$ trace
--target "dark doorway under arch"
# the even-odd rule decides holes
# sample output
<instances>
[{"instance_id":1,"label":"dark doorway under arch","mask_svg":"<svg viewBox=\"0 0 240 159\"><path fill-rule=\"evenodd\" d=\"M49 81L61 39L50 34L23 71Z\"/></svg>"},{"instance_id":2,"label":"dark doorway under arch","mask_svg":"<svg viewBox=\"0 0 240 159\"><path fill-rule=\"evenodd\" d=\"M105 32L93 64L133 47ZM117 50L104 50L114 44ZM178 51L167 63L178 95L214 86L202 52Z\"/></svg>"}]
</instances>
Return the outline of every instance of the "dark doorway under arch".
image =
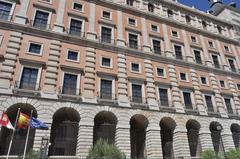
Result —
<instances>
[{"instance_id":1,"label":"dark doorway under arch","mask_svg":"<svg viewBox=\"0 0 240 159\"><path fill-rule=\"evenodd\" d=\"M224 148L221 135L222 127L220 123L216 122L211 122L210 127L211 135L214 149L215 153L221 156L224 156Z\"/></svg>"},{"instance_id":2,"label":"dark doorway under arch","mask_svg":"<svg viewBox=\"0 0 240 159\"><path fill-rule=\"evenodd\" d=\"M236 124L232 124L231 126L231 130L234 143L235 147L236 148L240 148L240 125Z\"/></svg>"},{"instance_id":3,"label":"dark doorway under arch","mask_svg":"<svg viewBox=\"0 0 240 159\"><path fill-rule=\"evenodd\" d=\"M49 156L75 156L76 154L77 141L78 137L78 133L80 118L79 114L75 109L71 108L61 108L55 113L53 117L53 121L51 129L51 133L50 140L51 144L49 148Z\"/></svg>"}]
</instances>

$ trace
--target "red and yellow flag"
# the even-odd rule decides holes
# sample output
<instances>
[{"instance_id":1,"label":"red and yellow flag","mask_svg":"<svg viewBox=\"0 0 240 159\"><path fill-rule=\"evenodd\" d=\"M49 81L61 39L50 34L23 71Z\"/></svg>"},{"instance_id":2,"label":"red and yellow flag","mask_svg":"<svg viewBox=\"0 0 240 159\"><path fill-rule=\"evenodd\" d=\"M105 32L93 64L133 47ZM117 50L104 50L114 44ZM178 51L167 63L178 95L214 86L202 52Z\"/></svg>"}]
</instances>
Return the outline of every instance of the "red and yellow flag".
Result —
<instances>
[{"instance_id":1,"label":"red and yellow flag","mask_svg":"<svg viewBox=\"0 0 240 159\"><path fill-rule=\"evenodd\" d=\"M29 126L30 118L29 116L25 114L20 112L19 118L18 121L18 128L27 128Z\"/></svg>"}]
</instances>

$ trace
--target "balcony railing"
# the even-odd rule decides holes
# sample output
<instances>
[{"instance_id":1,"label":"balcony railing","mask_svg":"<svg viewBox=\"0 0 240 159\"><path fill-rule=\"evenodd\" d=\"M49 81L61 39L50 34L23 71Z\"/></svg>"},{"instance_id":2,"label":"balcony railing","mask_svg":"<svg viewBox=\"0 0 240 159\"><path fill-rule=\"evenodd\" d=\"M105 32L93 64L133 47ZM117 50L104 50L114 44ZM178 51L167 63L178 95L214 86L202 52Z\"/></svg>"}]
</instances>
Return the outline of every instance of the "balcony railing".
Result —
<instances>
[{"instance_id":1,"label":"balcony railing","mask_svg":"<svg viewBox=\"0 0 240 159\"><path fill-rule=\"evenodd\" d=\"M116 40L114 39L112 39L104 37L98 36L100 37L97 37L100 43L111 44L115 45L116 44Z\"/></svg>"},{"instance_id":2,"label":"balcony railing","mask_svg":"<svg viewBox=\"0 0 240 159\"><path fill-rule=\"evenodd\" d=\"M79 37L86 37L86 33L81 31L82 30L76 30L69 28L66 29L67 34L68 34Z\"/></svg>"},{"instance_id":3,"label":"balcony railing","mask_svg":"<svg viewBox=\"0 0 240 159\"><path fill-rule=\"evenodd\" d=\"M40 90L40 88L39 83L34 82L30 82L16 81L15 84L14 88L15 87L17 89L31 90L36 91Z\"/></svg>"},{"instance_id":4,"label":"balcony railing","mask_svg":"<svg viewBox=\"0 0 240 159\"><path fill-rule=\"evenodd\" d=\"M59 89L59 94L63 95L78 96L80 95L80 89L75 87L71 85L67 85L69 86L60 86Z\"/></svg>"},{"instance_id":5,"label":"balcony railing","mask_svg":"<svg viewBox=\"0 0 240 159\"><path fill-rule=\"evenodd\" d=\"M41 22L34 20L30 20L29 23L30 26L41 30L47 30L51 29L50 26L50 24L42 22Z\"/></svg>"},{"instance_id":6,"label":"balcony railing","mask_svg":"<svg viewBox=\"0 0 240 159\"><path fill-rule=\"evenodd\" d=\"M0 20L11 21L12 19L12 15L1 13L0 14Z\"/></svg>"},{"instance_id":7,"label":"balcony railing","mask_svg":"<svg viewBox=\"0 0 240 159\"><path fill-rule=\"evenodd\" d=\"M132 106L146 106L147 104L147 99L143 97L139 97L135 96L136 97L130 97L130 101Z\"/></svg>"},{"instance_id":8,"label":"balcony railing","mask_svg":"<svg viewBox=\"0 0 240 159\"><path fill-rule=\"evenodd\" d=\"M137 50L142 50L142 46L141 45L137 45L128 43L126 43L126 46L129 48Z\"/></svg>"}]
</instances>

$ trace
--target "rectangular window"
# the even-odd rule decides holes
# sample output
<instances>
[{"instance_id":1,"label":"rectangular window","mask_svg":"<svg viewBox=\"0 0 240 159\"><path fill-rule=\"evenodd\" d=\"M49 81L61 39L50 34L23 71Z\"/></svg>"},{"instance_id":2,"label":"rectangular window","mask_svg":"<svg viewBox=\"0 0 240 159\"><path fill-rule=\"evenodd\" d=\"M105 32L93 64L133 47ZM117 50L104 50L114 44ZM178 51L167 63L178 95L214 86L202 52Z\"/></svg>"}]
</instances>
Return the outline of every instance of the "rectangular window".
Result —
<instances>
[{"instance_id":1,"label":"rectangular window","mask_svg":"<svg viewBox=\"0 0 240 159\"><path fill-rule=\"evenodd\" d=\"M78 36L81 36L82 30L82 21L81 20L71 19L69 31L69 35L70 34Z\"/></svg>"},{"instance_id":2,"label":"rectangular window","mask_svg":"<svg viewBox=\"0 0 240 159\"><path fill-rule=\"evenodd\" d=\"M186 73L180 73L180 80L186 81L187 80L186 75Z\"/></svg>"},{"instance_id":3,"label":"rectangular window","mask_svg":"<svg viewBox=\"0 0 240 159\"><path fill-rule=\"evenodd\" d=\"M161 106L169 106L168 94L168 90L167 89L159 88L159 92L160 102Z\"/></svg>"},{"instance_id":4,"label":"rectangular window","mask_svg":"<svg viewBox=\"0 0 240 159\"><path fill-rule=\"evenodd\" d=\"M102 66L109 67L111 67L111 58L103 57L102 58Z\"/></svg>"},{"instance_id":5,"label":"rectangular window","mask_svg":"<svg viewBox=\"0 0 240 159\"><path fill-rule=\"evenodd\" d=\"M73 9L81 12L83 11L83 5L78 3L74 3L73 5Z\"/></svg>"},{"instance_id":6,"label":"rectangular window","mask_svg":"<svg viewBox=\"0 0 240 159\"><path fill-rule=\"evenodd\" d=\"M187 92L183 92L183 97L186 110L187 109L193 109L192 104L191 97L191 93Z\"/></svg>"},{"instance_id":7,"label":"rectangular window","mask_svg":"<svg viewBox=\"0 0 240 159\"><path fill-rule=\"evenodd\" d=\"M172 31L172 36L174 37L178 37L178 32L176 31Z\"/></svg>"},{"instance_id":8,"label":"rectangular window","mask_svg":"<svg viewBox=\"0 0 240 159\"><path fill-rule=\"evenodd\" d=\"M201 54L200 51L196 50L194 50L194 54L196 63L198 64L202 64Z\"/></svg>"},{"instance_id":9,"label":"rectangular window","mask_svg":"<svg viewBox=\"0 0 240 159\"><path fill-rule=\"evenodd\" d=\"M68 52L67 59L70 60L75 61L79 61L78 56L79 58L79 53L78 52L69 50Z\"/></svg>"},{"instance_id":10,"label":"rectangular window","mask_svg":"<svg viewBox=\"0 0 240 159\"><path fill-rule=\"evenodd\" d=\"M133 6L133 0L126 0L126 4L130 6Z\"/></svg>"},{"instance_id":11,"label":"rectangular window","mask_svg":"<svg viewBox=\"0 0 240 159\"><path fill-rule=\"evenodd\" d=\"M137 103L142 103L143 102L142 97L142 85L132 84L132 102Z\"/></svg>"},{"instance_id":12,"label":"rectangular window","mask_svg":"<svg viewBox=\"0 0 240 159\"><path fill-rule=\"evenodd\" d=\"M35 90L36 89L38 73L39 70L35 68L32 68L24 67L22 73L20 84L20 88L23 89Z\"/></svg>"},{"instance_id":13,"label":"rectangular window","mask_svg":"<svg viewBox=\"0 0 240 159\"><path fill-rule=\"evenodd\" d=\"M134 34L129 33L129 47L134 49L138 49L138 36Z\"/></svg>"},{"instance_id":14,"label":"rectangular window","mask_svg":"<svg viewBox=\"0 0 240 159\"><path fill-rule=\"evenodd\" d=\"M216 68L220 68L219 59L218 61L218 56L216 55L212 55L213 63L215 67Z\"/></svg>"},{"instance_id":15,"label":"rectangular window","mask_svg":"<svg viewBox=\"0 0 240 159\"><path fill-rule=\"evenodd\" d=\"M165 75L164 69L162 68L157 68L157 75L161 77L164 77Z\"/></svg>"},{"instance_id":16,"label":"rectangular window","mask_svg":"<svg viewBox=\"0 0 240 159\"><path fill-rule=\"evenodd\" d=\"M191 36L191 41L194 43L198 42L197 41L195 36Z\"/></svg>"},{"instance_id":17,"label":"rectangular window","mask_svg":"<svg viewBox=\"0 0 240 159\"><path fill-rule=\"evenodd\" d=\"M102 17L107 19L111 19L111 13L107 11L103 11L102 13Z\"/></svg>"},{"instance_id":18,"label":"rectangular window","mask_svg":"<svg viewBox=\"0 0 240 159\"><path fill-rule=\"evenodd\" d=\"M220 87L225 88L225 81L221 80L219 81L220 83Z\"/></svg>"},{"instance_id":19,"label":"rectangular window","mask_svg":"<svg viewBox=\"0 0 240 159\"><path fill-rule=\"evenodd\" d=\"M101 29L101 42L106 43L111 43L112 39L112 28L110 28L102 26Z\"/></svg>"},{"instance_id":20,"label":"rectangular window","mask_svg":"<svg viewBox=\"0 0 240 159\"><path fill-rule=\"evenodd\" d=\"M136 20L131 18L128 18L128 24L134 26L136 26Z\"/></svg>"},{"instance_id":21,"label":"rectangular window","mask_svg":"<svg viewBox=\"0 0 240 159\"><path fill-rule=\"evenodd\" d=\"M154 53L159 54L161 54L161 44L160 40L153 39L152 41L153 43L153 49Z\"/></svg>"},{"instance_id":22,"label":"rectangular window","mask_svg":"<svg viewBox=\"0 0 240 159\"><path fill-rule=\"evenodd\" d=\"M212 48L214 47L213 42L212 41L208 41L208 46Z\"/></svg>"},{"instance_id":23,"label":"rectangular window","mask_svg":"<svg viewBox=\"0 0 240 159\"><path fill-rule=\"evenodd\" d=\"M77 75L69 74L65 73L64 76L63 86L62 90L62 94L76 95L77 87Z\"/></svg>"},{"instance_id":24,"label":"rectangular window","mask_svg":"<svg viewBox=\"0 0 240 159\"><path fill-rule=\"evenodd\" d=\"M12 4L4 2L1 1L0 4L0 19L9 20L10 20L10 16L12 16L10 14L12 6Z\"/></svg>"},{"instance_id":25,"label":"rectangular window","mask_svg":"<svg viewBox=\"0 0 240 159\"><path fill-rule=\"evenodd\" d=\"M237 84L237 89L240 90L240 84Z\"/></svg>"},{"instance_id":26,"label":"rectangular window","mask_svg":"<svg viewBox=\"0 0 240 159\"><path fill-rule=\"evenodd\" d=\"M205 100L207 108L209 112L214 112L213 104L212 100L212 96L209 95L205 95Z\"/></svg>"},{"instance_id":27,"label":"rectangular window","mask_svg":"<svg viewBox=\"0 0 240 159\"><path fill-rule=\"evenodd\" d=\"M139 64L135 63L131 63L131 70L134 72L140 72L140 68Z\"/></svg>"},{"instance_id":28,"label":"rectangular window","mask_svg":"<svg viewBox=\"0 0 240 159\"><path fill-rule=\"evenodd\" d=\"M201 83L204 85L208 84L207 83L207 78L205 77L201 77Z\"/></svg>"},{"instance_id":29,"label":"rectangular window","mask_svg":"<svg viewBox=\"0 0 240 159\"><path fill-rule=\"evenodd\" d=\"M37 10L35 16L34 23L33 21L33 26L40 29L48 29L49 26L48 22L49 14L48 12L44 12L39 10Z\"/></svg>"},{"instance_id":30,"label":"rectangular window","mask_svg":"<svg viewBox=\"0 0 240 159\"><path fill-rule=\"evenodd\" d=\"M29 46L28 52L30 53L37 54L41 54L42 46L41 44L34 43L30 43Z\"/></svg>"},{"instance_id":31,"label":"rectangular window","mask_svg":"<svg viewBox=\"0 0 240 159\"><path fill-rule=\"evenodd\" d=\"M158 32L158 26L156 25L151 25L151 30L154 32Z\"/></svg>"},{"instance_id":32,"label":"rectangular window","mask_svg":"<svg viewBox=\"0 0 240 159\"><path fill-rule=\"evenodd\" d=\"M229 52L229 47L228 46L224 46L225 51L228 52Z\"/></svg>"},{"instance_id":33,"label":"rectangular window","mask_svg":"<svg viewBox=\"0 0 240 159\"><path fill-rule=\"evenodd\" d=\"M112 81L110 80L101 79L100 94L100 98L107 99L112 99Z\"/></svg>"},{"instance_id":34,"label":"rectangular window","mask_svg":"<svg viewBox=\"0 0 240 159\"><path fill-rule=\"evenodd\" d=\"M232 72L236 72L237 71L235 65L234 60L232 59L228 59L229 65Z\"/></svg>"},{"instance_id":35,"label":"rectangular window","mask_svg":"<svg viewBox=\"0 0 240 159\"><path fill-rule=\"evenodd\" d=\"M182 52L182 47L178 45L174 45L174 47L176 59L178 59L182 60L183 59Z\"/></svg>"},{"instance_id":36,"label":"rectangular window","mask_svg":"<svg viewBox=\"0 0 240 159\"><path fill-rule=\"evenodd\" d=\"M224 98L225 103L227 110L229 114L233 114L233 111L231 103L231 99L229 98Z\"/></svg>"}]
</instances>

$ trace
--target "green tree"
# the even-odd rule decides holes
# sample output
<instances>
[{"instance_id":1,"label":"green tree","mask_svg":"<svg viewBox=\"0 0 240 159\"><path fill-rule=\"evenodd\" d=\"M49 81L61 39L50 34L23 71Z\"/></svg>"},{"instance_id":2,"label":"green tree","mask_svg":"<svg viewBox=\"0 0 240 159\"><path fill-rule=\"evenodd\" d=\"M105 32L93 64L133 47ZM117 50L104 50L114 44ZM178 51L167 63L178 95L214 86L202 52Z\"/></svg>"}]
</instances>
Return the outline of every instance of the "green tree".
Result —
<instances>
[{"instance_id":1,"label":"green tree","mask_svg":"<svg viewBox=\"0 0 240 159\"><path fill-rule=\"evenodd\" d=\"M89 151L89 153L87 159L124 159L126 158L124 154L113 144L107 144L109 143L101 139L99 140L98 140L94 147L92 147Z\"/></svg>"},{"instance_id":2,"label":"green tree","mask_svg":"<svg viewBox=\"0 0 240 159\"><path fill-rule=\"evenodd\" d=\"M227 159L240 159L240 149L234 149L230 150L230 151L226 153Z\"/></svg>"},{"instance_id":3,"label":"green tree","mask_svg":"<svg viewBox=\"0 0 240 159\"><path fill-rule=\"evenodd\" d=\"M26 153L25 159L39 159L40 157L40 153L37 151L31 149L27 154ZM21 159L24 157L20 156L16 159Z\"/></svg>"},{"instance_id":4,"label":"green tree","mask_svg":"<svg viewBox=\"0 0 240 159\"><path fill-rule=\"evenodd\" d=\"M201 155L201 159L221 159L223 158L219 156L214 152L216 151L210 150L206 150L202 152Z\"/></svg>"}]
</instances>

